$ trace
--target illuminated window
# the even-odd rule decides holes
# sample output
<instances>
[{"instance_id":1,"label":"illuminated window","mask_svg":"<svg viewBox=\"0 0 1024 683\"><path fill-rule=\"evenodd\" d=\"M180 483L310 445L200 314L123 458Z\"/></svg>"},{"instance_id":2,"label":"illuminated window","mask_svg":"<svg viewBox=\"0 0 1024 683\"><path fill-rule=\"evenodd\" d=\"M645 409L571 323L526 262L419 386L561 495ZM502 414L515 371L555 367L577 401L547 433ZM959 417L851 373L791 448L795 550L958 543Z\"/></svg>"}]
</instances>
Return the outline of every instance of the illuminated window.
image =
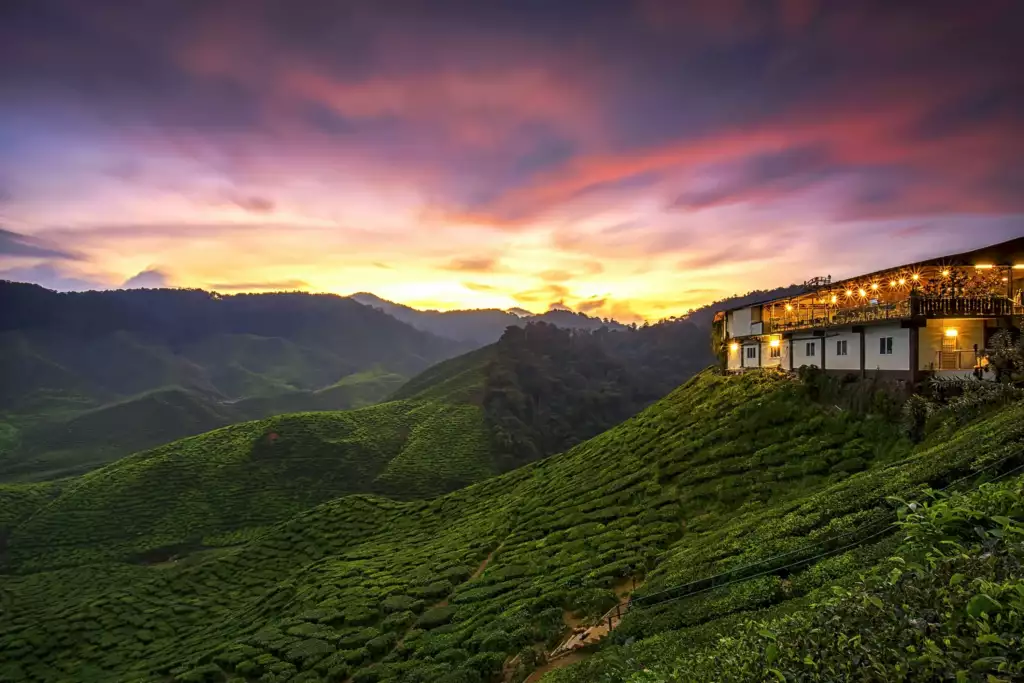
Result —
<instances>
[{"instance_id":1,"label":"illuminated window","mask_svg":"<svg viewBox=\"0 0 1024 683\"><path fill-rule=\"evenodd\" d=\"M848 340L837 340L836 345L836 356L848 356Z\"/></svg>"},{"instance_id":2,"label":"illuminated window","mask_svg":"<svg viewBox=\"0 0 1024 683\"><path fill-rule=\"evenodd\" d=\"M893 337L882 337L878 339L880 343L879 352L880 355L893 355Z\"/></svg>"}]
</instances>

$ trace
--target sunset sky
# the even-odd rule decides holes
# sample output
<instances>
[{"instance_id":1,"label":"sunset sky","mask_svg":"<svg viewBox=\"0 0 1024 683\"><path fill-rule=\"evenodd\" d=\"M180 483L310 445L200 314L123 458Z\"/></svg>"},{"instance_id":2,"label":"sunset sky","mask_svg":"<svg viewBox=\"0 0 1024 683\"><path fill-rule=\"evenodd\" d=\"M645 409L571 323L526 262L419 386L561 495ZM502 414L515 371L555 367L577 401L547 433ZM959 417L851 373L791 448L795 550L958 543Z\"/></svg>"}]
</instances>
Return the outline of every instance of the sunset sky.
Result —
<instances>
[{"instance_id":1,"label":"sunset sky","mask_svg":"<svg viewBox=\"0 0 1024 683\"><path fill-rule=\"evenodd\" d=\"M628 320L669 316L729 295L829 274L838 277L1024 235L1024 50L1022 2L739 0L300 1L8 0L0 4L0 277L66 290L131 286L190 286L229 292L292 289L343 293L366 291L417 307L547 309L553 305Z\"/></svg>"}]
</instances>

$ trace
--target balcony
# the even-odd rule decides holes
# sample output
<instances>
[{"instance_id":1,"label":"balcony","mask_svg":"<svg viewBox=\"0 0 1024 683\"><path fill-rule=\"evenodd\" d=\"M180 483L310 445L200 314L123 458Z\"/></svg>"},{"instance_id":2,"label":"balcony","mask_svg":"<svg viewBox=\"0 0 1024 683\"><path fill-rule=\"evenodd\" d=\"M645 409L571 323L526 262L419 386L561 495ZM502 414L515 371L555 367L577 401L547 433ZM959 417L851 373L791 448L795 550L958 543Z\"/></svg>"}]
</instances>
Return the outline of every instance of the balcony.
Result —
<instances>
[{"instance_id":1,"label":"balcony","mask_svg":"<svg viewBox=\"0 0 1024 683\"><path fill-rule=\"evenodd\" d=\"M914 318L979 318L1024 315L1024 308L1019 302L1004 296L943 296L913 295L897 301L850 307L817 305L806 308L758 323L759 330L751 334L775 334L805 329L835 327Z\"/></svg>"},{"instance_id":2,"label":"balcony","mask_svg":"<svg viewBox=\"0 0 1024 683\"><path fill-rule=\"evenodd\" d=\"M768 333L778 333L802 329L830 327L890 320L897 320L911 317L910 299L905 299L901 301L848 308L822 308L817 315L803 316L792 316L766 321L764 325Z\"/></svg>"},{"instance_id":3,"label":"balcony","mask_svg":"<svg viewBox=\"0 0 1024 683\"><path fill-rule=\"evenodd\" d=\"M996 317L1016 315L1021 315L1021 306L1007 296L968 296L958 297L928 296L919 296L911 297L912 307L912 315L928 317L944 317L959 318L982 317Z\"/></svg>"}]
</instances>

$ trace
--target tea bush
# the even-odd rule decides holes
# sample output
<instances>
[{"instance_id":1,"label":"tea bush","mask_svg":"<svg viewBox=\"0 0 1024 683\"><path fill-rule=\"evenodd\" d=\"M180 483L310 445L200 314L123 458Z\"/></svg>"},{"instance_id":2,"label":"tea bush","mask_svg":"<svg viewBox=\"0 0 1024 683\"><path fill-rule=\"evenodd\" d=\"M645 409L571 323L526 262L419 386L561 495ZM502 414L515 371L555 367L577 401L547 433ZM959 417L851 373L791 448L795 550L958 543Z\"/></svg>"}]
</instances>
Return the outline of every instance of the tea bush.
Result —
<instances>
[{"instance_id":1,"label":"tea bush","mask_svg":"<svg viewBox=\"0 0 1024 683\"><path fill-rule=\"evenodd\" d=\"M9 571L0 577L0 680L161 681L220 670L220 680L238 676L251 680L377 680L391 683L484 681L527 648L548 649L567 633L572 612L595 614L616 601L614 589L637 579L637 599L729 570L741 573L784 552L809 561L793 570L731 585L718 585L701 595L630 612L606 646L587 661L547 675L555 680L594 682L612 670L616 654L735 615L738 620L763 609L783 609L892 555L897 538L888 533L863 546L813 560L816 547L842 548L834 539L892 519L891 496L905 496L924 485L939 486L1017 452L1024 437L1024 409L1017 404L963 428L942 442L912 447L891 420L825 407L810 398L802 384L758 373L732 378L706 372L630 420L564 453L433 499L402 501L352 494L313 506L238 542L188 561L142 564L111 560L115 554L78 554L18 535L10 548ZM830 469L852 457L862 457L868 468L853 474ZM70 518L84 527L91 511L84 502Z\"/></svg>"}]
</instances>

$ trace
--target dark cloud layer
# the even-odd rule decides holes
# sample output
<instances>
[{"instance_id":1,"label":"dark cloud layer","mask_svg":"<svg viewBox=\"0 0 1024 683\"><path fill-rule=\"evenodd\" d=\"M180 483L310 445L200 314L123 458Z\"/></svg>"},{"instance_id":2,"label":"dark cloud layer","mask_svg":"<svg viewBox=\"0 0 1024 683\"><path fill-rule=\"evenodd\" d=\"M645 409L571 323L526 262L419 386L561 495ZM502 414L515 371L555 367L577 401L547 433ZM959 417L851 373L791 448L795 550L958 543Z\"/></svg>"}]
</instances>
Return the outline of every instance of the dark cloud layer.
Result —
<instances>
[{"instance_id":1,"label":"dark cloud layer","mask_svg":"<svg viewBox=\"0 0 1024 683\"><path fill-rule=\"evenodd\" d=\"M73 259L78 258L74 253L49 244L47 242L14 232L0 228L0 256L51 259Z\"/></svg>"}]
</instances>

